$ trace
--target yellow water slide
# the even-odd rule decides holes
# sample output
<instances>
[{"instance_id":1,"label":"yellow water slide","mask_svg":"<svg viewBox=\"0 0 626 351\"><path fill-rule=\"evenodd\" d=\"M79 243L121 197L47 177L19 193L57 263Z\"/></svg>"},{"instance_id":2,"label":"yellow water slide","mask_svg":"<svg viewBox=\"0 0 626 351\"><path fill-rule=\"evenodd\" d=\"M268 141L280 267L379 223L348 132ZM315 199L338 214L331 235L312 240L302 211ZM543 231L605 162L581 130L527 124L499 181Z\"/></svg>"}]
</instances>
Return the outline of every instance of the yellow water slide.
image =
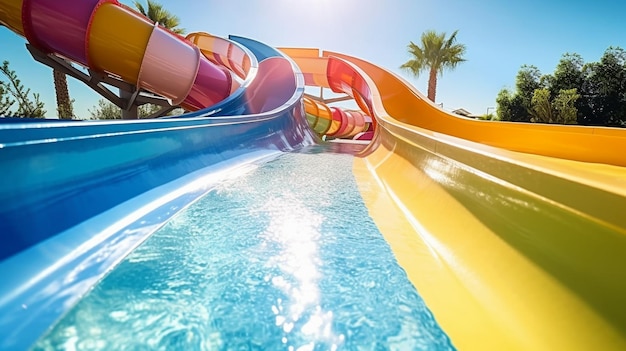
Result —
<instances>
[{"instance_id":1,"label":"yellow water slide","mask_svg":"<svg viewBox=\"0 0 626 351\"><path fill-rule=\"evenodd\" d=\"M355 160L354 172L371 214L413 283L455 346L462 350L626 350L626 161L626 131L621 129L531 124L471 120L450 115L428 101L409 84L391 72L354 57L309 49L282 49L295 60L309 78L306 84L333 88L361 100L364 111L371 110L378 123L375 137L366 157Z\"/></svg>"}]
</instances>

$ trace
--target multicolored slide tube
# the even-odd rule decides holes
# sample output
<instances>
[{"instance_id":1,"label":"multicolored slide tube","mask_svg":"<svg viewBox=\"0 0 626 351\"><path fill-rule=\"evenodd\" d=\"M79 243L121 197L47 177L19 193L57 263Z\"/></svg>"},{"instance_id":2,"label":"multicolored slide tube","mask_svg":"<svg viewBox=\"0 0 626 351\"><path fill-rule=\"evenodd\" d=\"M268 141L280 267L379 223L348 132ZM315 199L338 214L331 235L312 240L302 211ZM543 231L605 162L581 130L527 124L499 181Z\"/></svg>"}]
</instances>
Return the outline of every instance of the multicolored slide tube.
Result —
<instances>
[{"instance_id":1,"label":"multicolored slide tube","mask_svg":"<svg viewBox=\"0 0 626 351\"><path fill-rule=\"evenodd\" d=\"M115 0L87 0L73 3L50 0L8 0L0 2L0 22L28 40L31 45L44 52L55 54L96 71L108 73L136 86L169 99L172 105L179 105L188 111L196 111L216 104L223 101L253 78L250 72L255 65L253 57L235 42L205 33L193 33L184 38L154 23L140 14ZM371 140L375 124L358 94L352 94L362 111L348 111L335 107L325 106L322 102L305 99L305 107L313 129L322 137ZM305 80L311 85L328 87L327 71L316 78L307 73ZM58 30L50 31L51 26Z\"/></svg>"},{"instance_id":2,"label":"multicolored slide tube","mask_svg":"<svg viewBox=\"0 0 626 351\"><path fill-rule=\"evenodd\" d=\"M87 0L75 2L51 0L16 0L0 2L0 17L8 28L23 36L35 47L45 52L57 54L79 64L98 71L110 73L133 85L165 97L174 105L180 105L188 110L197 110L214 104L228 97L240 85L240 79L232 77L246 71L240 67L233 73L224 65L218 65L206 57L199 48L188 40L162 27L115 0Z\"/></svg>"},{"instance_id":3,"label":"multicolored slide tube","mask_svg":"<svg viewBox=\"0 0 626 351\"><path fill-rule=\"evenodd\" d=\"M319 49L295 48L280 48L280 50L293 59L302 71L306 86L332 89L336 93L343 93L354 99L360 110L348 110L336 107L331 107L320 101L305 96L304 103L307 117L312 128L321 136L325 135L330 138L356 139L363 140L372 140L374 133L376 122L372 115L371 109L361 93L352 87L353 82L346 82L346 84L333 86L330 82L336 81L339 73L331 71L328 64L329 57L320 57Z\"/></svg>"},{"instance_id":4,"label":"multicolored slide tube","mask_svg":"<svg viewBox=\"0 0 626 351\"><path fill-rule=\"evenodd\" d=\"M356 110L348 110L337 107L330 107L322 102L313 99L306 96L303 100L308 121L312 129L319 135L334 138L338 138L362 140L371 140L373 136L373 127L372 118L362 111Z\"/></svg>"}]
</instances>

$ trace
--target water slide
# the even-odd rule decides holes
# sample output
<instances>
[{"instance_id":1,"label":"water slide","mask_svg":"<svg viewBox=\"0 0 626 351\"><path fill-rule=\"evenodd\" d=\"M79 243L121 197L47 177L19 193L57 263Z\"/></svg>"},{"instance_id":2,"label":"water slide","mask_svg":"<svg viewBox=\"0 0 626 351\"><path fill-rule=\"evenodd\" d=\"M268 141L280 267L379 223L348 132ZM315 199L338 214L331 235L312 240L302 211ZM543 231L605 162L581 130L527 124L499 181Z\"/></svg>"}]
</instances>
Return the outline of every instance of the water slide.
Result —
<instances>
[{"instance_id":1,"label":"water slide","mask_svg":"<svg viewBox=\"0 0 626 351\"><path fill-rule=\"evenodd\" d=\"M362 192L371 215L402 266L457 349L553 350L624 349L626 344L626 220L623 214L626 207L626 133L619 129L489 122L459 118L437 108L405 81L383 68L350 56L313 49L276 49L241 36L221 39L200 32L183 39L159 27L113 1L83 1L70 11L55 0L0 1L0 22L43 51L56 53L78 64L107 73L165 97L193 112L178 118L136 121L90 122L40 122L0 124L0 158L4 181L0 186L0 277L0 349L25 349L119 261L181 209L205 193L218 175L319 142L318 135L352 136L358 123L373 139L355 160L353 171L359 185L379 190ZM304 97L304 85L329 88L352 97L361 110L347 113ZM59 29L68 21L68 30L45 31L53 25Z\"/></svg>"}]
</instances>

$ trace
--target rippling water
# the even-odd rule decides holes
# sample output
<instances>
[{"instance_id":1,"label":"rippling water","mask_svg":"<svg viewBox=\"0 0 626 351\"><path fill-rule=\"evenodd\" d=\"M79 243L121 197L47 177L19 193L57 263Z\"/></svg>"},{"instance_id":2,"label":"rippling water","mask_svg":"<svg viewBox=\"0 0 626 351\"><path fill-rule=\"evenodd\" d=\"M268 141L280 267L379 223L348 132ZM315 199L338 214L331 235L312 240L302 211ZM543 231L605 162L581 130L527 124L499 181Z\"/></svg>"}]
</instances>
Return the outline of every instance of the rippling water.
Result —
<instances>
[{"instance_id":1,"label":"rippling water","mask_svg":"<svg viewBox=\"0 0 626 351\"><path fill-rule=\"evenodd\" d=\"M453 347L395 260L390 249L370 218L361 199L351 172L352 156L313 152L302 154L287 154L239 178L227 181L171 221L129 256L67 314L36 346L36 350L415 350L449 350Z\"/></svg>"}]
</instances>

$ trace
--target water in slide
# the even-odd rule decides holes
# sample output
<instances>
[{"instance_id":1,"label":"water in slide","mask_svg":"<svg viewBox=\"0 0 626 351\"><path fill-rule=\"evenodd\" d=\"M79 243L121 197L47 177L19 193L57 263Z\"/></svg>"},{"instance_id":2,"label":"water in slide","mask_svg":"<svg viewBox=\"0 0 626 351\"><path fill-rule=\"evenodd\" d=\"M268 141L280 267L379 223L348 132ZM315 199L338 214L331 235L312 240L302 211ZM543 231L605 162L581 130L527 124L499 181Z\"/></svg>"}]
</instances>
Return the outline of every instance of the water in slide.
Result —
<instances>
[{"instance_id":1,"label":"water in slide","mask_svg":"<svg viewBox=\"0 0 626 351\"><path fill-rule=\"evenodd\" d=\"M63 2L48 0L0 1L0 22L43 51L55 53L78 64L118 77L140 88L156 93L194 112L181 118L135 122L6 124L0 130L0 161L6 177L0 192L0 232L2 236L0 271L5 279L0 291L0 347L26 347L103 275L181 208L206 192L206 180L234 170L244 162L261 162L283 151L293 151L320 141L316 135L327 133L349 137L369 131L372 142L354 159L353 172L370 214L411 281L457 349L623 349L626 342L626 221L625 132L617 129L487 122L462 119L438 109L399 77L371 63L342 54L309 49L275 49L247 38L233 37L231 41L200 33L181 39L114 1L82 1L69 8ZM325 87L352 96L362 112L343 114L316 102L303 100L304 85ZM64 30L49 31L51 24Z\"/></svg>"}]
</instances>

